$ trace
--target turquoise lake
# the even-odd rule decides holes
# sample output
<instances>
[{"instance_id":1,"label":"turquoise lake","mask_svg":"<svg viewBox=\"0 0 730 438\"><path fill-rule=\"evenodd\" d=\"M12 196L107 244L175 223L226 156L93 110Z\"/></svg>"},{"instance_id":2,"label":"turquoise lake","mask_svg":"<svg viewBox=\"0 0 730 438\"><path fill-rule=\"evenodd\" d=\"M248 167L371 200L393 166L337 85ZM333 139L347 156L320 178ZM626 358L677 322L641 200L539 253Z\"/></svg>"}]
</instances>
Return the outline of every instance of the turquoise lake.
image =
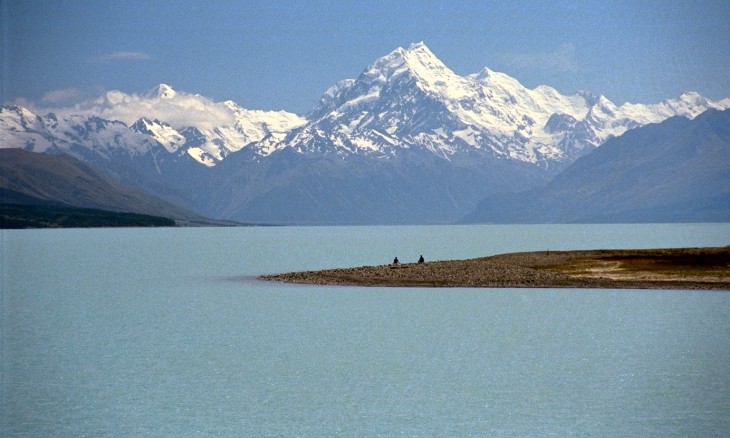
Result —
<instances>
[{"instance_id":1,"label":"turquoise lake","mask_svg":"<svg viewBox=\"0 0 730 438\"><path fill-rule=\"evenodd\" d=\"M730 245L730 224L634 224L626 225L495 225L461 226L176 228L166 229L1 230L0 433L3 437L200 436L418 436L726 436L730 428L730 293L699 291L322 287L260 282L255 277L267 273L389 263L396 255L402 262L475 257L513 251L609 248L643 248Z\"/></svg>"}]
</instances>

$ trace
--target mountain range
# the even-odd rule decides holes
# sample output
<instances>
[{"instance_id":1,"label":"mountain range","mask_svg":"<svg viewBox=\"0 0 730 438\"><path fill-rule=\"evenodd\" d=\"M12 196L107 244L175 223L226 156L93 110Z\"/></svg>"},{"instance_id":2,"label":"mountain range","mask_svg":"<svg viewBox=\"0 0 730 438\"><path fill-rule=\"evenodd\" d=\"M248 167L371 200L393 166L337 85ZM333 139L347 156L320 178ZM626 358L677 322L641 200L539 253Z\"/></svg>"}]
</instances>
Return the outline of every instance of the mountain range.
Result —
<instances>
[{"instance_id":1,"label":"mountain range","mask_svg":"<svg viewBox=\"0 0 730 438\"><path fill-rule=\"evenodd\" d=\"M499 193L522 192L542 186L578 160L602 149L601 145L639 127L660 122L675 116L691 119L708 110L730 108L730 98L715 102L689 91L678 98L651 105L626 103L618 106L602 96L583 91L568 97L545 85L530 90L510 76L487 69L467 76L456 75L421 42L392 52L374 61L355 79L344 79L327 90L314 109L302 116L282 111L250 111L231 101L218 102L162 84L140 95L111 91L97 99L40 115L28 108L8 105L0 110L0 145L44 153L69 153L113 179L209 217L241 221L289 224L449 223L468 215L483 199Z\"/></svg>"},{"instance_id":2,"label":"mountain range","mask_svg":"<svg viewBox=\"0 0 730 438\"><path fill-rule=\"evenodd\" d=\"M730 110L709 110L692 120L682 117L673 117L659 124L653 124L632 130L619 137L610 139L592 153L580 158L546 185L523 193L493 195L481 202L473 212L463 219L463 223L543 223L566 222L580 223L685 222L707 222L730 221Z\"/></svg>"}]
</instances>

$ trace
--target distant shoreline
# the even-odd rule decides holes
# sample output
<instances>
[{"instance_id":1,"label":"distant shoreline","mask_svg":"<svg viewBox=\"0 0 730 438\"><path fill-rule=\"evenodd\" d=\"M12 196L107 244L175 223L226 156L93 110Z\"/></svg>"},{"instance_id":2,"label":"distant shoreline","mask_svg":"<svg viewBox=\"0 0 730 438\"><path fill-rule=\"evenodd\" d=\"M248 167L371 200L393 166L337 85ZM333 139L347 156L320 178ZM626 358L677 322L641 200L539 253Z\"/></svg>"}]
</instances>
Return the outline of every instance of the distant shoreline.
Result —
<instances>
[{"instance_id":1,"label":"distant shoreline","mask_svg":"<svg viewBox=\"0 0 730 438\"><path fill-rule=\"evenodd\" d=\"M261 276L261 280L303 284L396 287L472 287L495 288L565 288L730 290L730 246L721 247L618 250L541 251L503 254L481 258L392 265L366 266L361 267L287 273Z\"/></svg>"},{"instance_id":2,"label":"distant shoreline","mask_svg":"<svg viewBox=\"0 0 730 438\"><path fill-rule=\"evenodd\" d=\"M57 205L31 204L20 204L0 203L0 229L31 229L54 228L88 228L111 227L177 227L176 221L165 217L129 212L120 212L98 209Z\"/></svg>"}]
</instances>

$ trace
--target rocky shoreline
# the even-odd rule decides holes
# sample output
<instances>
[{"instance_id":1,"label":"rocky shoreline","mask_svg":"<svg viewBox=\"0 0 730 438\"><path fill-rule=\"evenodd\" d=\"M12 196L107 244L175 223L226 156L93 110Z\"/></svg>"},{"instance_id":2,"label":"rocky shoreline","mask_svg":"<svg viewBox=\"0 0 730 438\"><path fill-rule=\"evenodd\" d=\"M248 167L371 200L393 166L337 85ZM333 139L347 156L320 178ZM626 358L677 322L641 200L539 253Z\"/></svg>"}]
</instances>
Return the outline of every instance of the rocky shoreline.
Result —
<instances>
[{"instance_id":1,"label":"rocky shoreline","mask_svg":"<svg viewBox=\"0 0 730 438\"><path fill-rule=\"evenodd\" d=\"M305 284L398 287L474 287L497 288L598 288L730 290L730 246L722 247L621 250L544 251L503 254L467 260L436 261L426 263L396 264L288 273L260 276L262 280Z\"/></svg>"}]
</instances>

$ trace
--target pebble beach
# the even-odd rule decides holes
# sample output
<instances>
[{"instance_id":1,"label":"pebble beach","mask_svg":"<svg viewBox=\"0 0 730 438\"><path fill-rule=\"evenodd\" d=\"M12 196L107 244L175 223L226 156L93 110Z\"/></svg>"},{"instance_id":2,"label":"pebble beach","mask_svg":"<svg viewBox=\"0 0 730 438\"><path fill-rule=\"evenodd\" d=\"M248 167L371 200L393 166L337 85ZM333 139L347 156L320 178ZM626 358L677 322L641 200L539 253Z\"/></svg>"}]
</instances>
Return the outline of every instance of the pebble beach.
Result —
<instances>
[{"instance_id":1,"label":"pebble beach","mask_svg":"<svg viewBox=\"0 0 730 438\"><path fill-rule=\"evenodd\" d=\"M730 290L730 247L606 250L546 251L514 253L464 260L450 260L421 263L391 264L287 273L261 276L261 280L307 284L394 287L454 287L521 288L684 289L719 290Z\"/></svg>"}]
</instances>

